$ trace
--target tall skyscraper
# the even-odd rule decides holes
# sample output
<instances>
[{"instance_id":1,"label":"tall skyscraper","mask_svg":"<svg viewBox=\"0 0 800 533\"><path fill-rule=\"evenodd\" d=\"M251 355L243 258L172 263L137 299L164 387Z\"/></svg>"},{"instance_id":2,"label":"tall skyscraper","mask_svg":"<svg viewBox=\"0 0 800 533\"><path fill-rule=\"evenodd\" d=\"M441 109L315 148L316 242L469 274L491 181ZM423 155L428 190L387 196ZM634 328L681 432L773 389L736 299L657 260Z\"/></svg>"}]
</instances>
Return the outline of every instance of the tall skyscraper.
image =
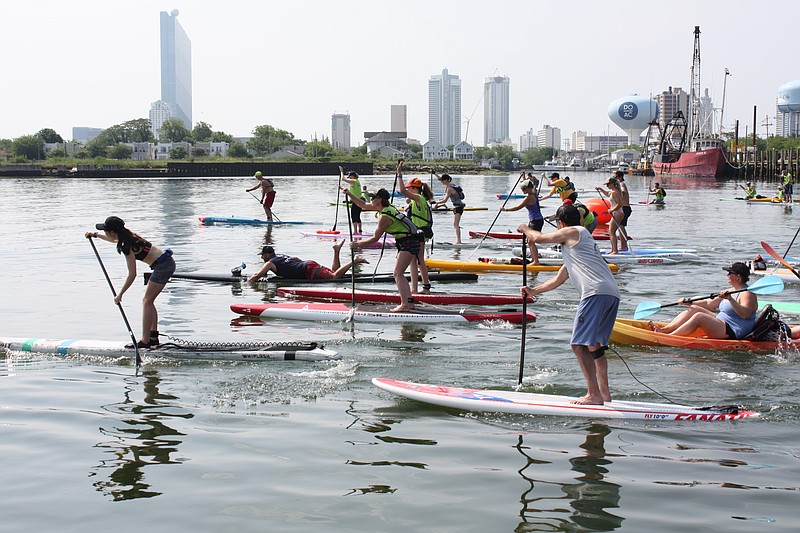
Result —
<instances>
[{"instance_id":1,"label":"tall skyscraper","mask_svg":"<svg viewBox=\"0 0 800 533\"><path fill-rule=\"evenodd\" d=\"M351 149L351 133L350 118L349 114L333 114L331 117L332 126L331 127L331 144L334 148L345 149Z\"/></svg>"},{"instance_id":2,"label":"tall skyscraper","mask_svg":"<svg viewBox=\"0 0 800 533\"><path fill-rule=\"evenodd\" d=\"M663 129L678 111L682 112L687 121L690 119L691 110L690 103L690 95L678 87L669 87L669 89L654 97L658 104L659 108L659 113L658 122Z\"/></svg>"},{"instance_id":3,"label":"tall skyscraper","mask_svg":"<svg viewBox=\"0 0 800 533\"><path fill-rule=\"evenodd\" d=\"M506 144L510 143L509 128L509 77L487 77L484 86L484 143L487 147L493 144Z\"/></svg>"},{"instance_id":4,"label":"tall skyscraper","mask_svg":"<svg viewBox=\"0 0 800 533\"><path fill-rule=\"evenodd\" d=\"M461 81L458 76L450 75L445 68L440 75L431 76L429 83L429 141L433 141L445 146L458 144L461 140Z\"/></svg>"},{"instance_id":5,"label":"tall skyscraper","mask_svg":"<svg viewBox=\"0 0 800 533\"><path fill-rule=\"evenodd\" d=\"M160 12L161 68L161 100L169 105L172 110L172 116L181 119L189 131L193 128L192 117L191 43L177 19L179 11L173 9L171 13Z\"/></svg>"},{"instance_id":6,"label":"tall skyscraper","mask_svg":"<svg viewBox=\"0 0 800 533\"><path fill-rule=\"evenodd\" d=\"M390 130L392 132L407 132L407 105L391 105Z\"/></svg>"}]
</instances>

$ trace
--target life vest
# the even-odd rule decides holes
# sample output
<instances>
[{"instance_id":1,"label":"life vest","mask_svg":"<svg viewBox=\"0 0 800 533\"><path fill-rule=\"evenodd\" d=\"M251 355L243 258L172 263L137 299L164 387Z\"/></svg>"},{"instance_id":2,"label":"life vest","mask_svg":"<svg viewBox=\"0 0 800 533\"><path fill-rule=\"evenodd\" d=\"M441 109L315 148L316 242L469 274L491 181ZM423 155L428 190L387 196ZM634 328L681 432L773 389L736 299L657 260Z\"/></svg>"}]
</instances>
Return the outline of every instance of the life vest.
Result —
<instances>
[{"instance_id":1,"label":"life vest","mask_svg":"<svg viewBox=\"0 0 800 533\"><path fill-rule=\"evenodd\" d=\"M380 211L380 215L388 218L392 221L385 231L397 239L418 234L420 231L406 214L400 211L391 204Z\"/></svg>"}]
</instances>

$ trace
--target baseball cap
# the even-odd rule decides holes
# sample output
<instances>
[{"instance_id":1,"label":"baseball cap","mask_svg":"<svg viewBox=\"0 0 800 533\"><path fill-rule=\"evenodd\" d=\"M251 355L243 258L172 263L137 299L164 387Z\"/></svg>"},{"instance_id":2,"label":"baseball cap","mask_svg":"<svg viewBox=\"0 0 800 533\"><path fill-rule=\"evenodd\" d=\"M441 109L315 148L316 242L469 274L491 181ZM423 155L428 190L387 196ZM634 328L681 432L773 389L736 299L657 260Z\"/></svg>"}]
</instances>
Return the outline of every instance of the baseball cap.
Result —
<instances>
[{"instance_id":1,"label":"baseball cap","mask_svg":"<svg viewBox=\"0 0 800 533\"><path fill-rule=\"evenodd\" d=\"M750 273L749 267L745 264L741 262L735 262L727 267L723 267L723 270L727 271L727 272L736 274L742 277L742 279L746 281L749 277Z\"/></svg>"},{"instance_id":2,"label":"baseball cap","mask_svg":"<svg viewBox=\"0 0 800 533\"><path fill-rule=\"evenodd\" d=\"M274 248L271 246L267 245L262 247L261 252L260 250L259 255L268 254L274 254Z\"/></svg>"},{"instance_id":3,"label":"baseball cap","mask_svg":"<svg viewBox=\"0 0 800 533\"><path fill-rule=\"evenodd\" d=\"M391 195L385 188L381 188L375 193L370 193L370 198L375 198L377 197L385 200L389 200L391 196Z\"/></svg>"},{"instance_id":4,"label":"baseball cap","mask_svg":"<svg viewBox=\"0 0 800 533\"><path fill-rule=\"evenodd\" d=\"M616 185L620 182L619 181L618 179L614 177L610 177L606 183L605 184L606 186L611 185Z\"/></svg>"},{"instance_id":5,"label":"baseball cap","mask_svg":"<svg viewBox=\"0 0 800 533\"><path fill-rule=\"evenodd\" d=\"M551 178L559 178L560 176L558 172L554 172L548 177Z\"/></svg>"},{"instance_id":6,"label":"baseball cap","mask_svg":"<svg viewBox=\"0 0 800 533\"><path fill-rule=\"evenodd\" d=\"M407 187L411 187L422 188L422 182L419 178L415 177L410 180L409 181L405 186Z\"/></svg>"},{"instance_id":7,"label":"baseball cap","mask_svg":"<svg viewBox=\"0 0 800 533\"><path fill-rule=\"evenodd\" d=\"M99 223L95 225L96 229L101 230L109 230L117 233L125 227L125 222L118 217L114 216L110 216L105 219L104 223Z\"/></svg>"},{"instance_id":8,"label":"baseball cap","mask_svg":"<svg viewBox=\"0 0 800 533\"><path fill-rule=\"evenodd\" d=\"M350 170L348 174L348 178L350 176L354 176L358 177L358 173L354 171Z\"/></svg>"}]
</instances>

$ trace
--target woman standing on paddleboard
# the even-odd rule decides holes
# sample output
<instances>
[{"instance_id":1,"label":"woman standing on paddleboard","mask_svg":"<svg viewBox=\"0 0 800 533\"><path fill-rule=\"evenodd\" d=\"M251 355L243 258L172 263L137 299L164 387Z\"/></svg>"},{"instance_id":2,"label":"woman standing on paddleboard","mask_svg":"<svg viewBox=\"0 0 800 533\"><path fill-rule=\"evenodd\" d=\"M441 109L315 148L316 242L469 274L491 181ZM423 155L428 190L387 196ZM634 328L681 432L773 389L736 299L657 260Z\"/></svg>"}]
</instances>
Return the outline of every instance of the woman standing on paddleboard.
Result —
<instances>
[{"instance_id":1,"label":"woman standing on paddleboard","mask_svg":"<svg viewBox=\"0 0 800 533\"><path fill-rule=\"evenodd\" d=\"M367 245L377 242L384 233L388 233L394 237L398 252L393 274L401 299L401 304L391 310L394 312L406 312L413 308L414 301L408 281L405 276L405 272L413 260L420 255L420 250L424 245L424 235L411 221L406 215L395 208L390 202L391 194L386 189L382 188L372 195L372 207L380 207L379 213L380 217L374 235L366 239L351 242L351 246L354 250L358 250ZM369 205L351 194L345 187L341 189L356 203L363 208Z\"/></svg>"},{"instance_id":2,"label":"woman standing on paddleboard","mask_svg":"<svg viewBox=\"0 0 800 533\"><path fill-rule=\"evenodd\" d=\"M418 178L412 178L407 185L403 183L402 171L404 162L400 160L397 167L396 179L399 192L408 198L410 203L405 213L417 228L422 231L426 242L433 238L432 224L433 220L430 202L433 198L433 194L430 188ZM416 260L412 262L410 271L412 293L418 293L418 269L422 279L423 293L429 293L431 288L427 268L425 264L425 247L423 244Z\"/></svg>"},{"instance_id":3,"label":"woman standing on paddleboard","mask_svg":"<svg viewBox=\"0 0 800 533\"><path fill-rule=\"evenodd\" d=\"M128 270L128 275L114 299L115 305L120 305L123 295L135 281L137 273L136 260L141 261L150 266L153 271L148 282L143 299L142 326L142 335L136 346L140 348L151 348L159 345L158 314L154 303L156 298L160 294L175 270L176 266L170 249L162 250L126 227L123 220L115 216L109 216L104 222L96 224L96 229L104 231L103 235L96 232L85 232L87 238L95 237L116 244L117 252L125 256Z\"/></svg>"},{"instance_id":4,"label":"woman standing on paddleboard","mask_svg":"<svg viewBox=\"0 0 800 533\"><path fill-rule=\"evenodd\" d=\"M544 221L537 195L537 190L538 180L531 175L532 178L522 183L521 190L526 196L518 205L508 208L500 208L504 212L509 212L517 211L523 208L527 209L529 218L528 227L536 231L541 231L543 228ZM528 239L528 243L530 250L531 264L536 265L540 265L538 251L534 242ZM520 177L524 177L524 172L522 172Z\"/></svg>"},{"instance_id":5,"label":"woman standing on paddleboard","mask_svg":"<svg viewBox=\"0 0 800 533\"><path fill-rule=\"evenodd\" d=\"M440 177L434 173L434 174L445 187L444 197L432 206L435 209L445 206L448 200L451 200L453 205L454 222L453 222L456 238L455 244L462 244L461 237L461 231L460 222L464 209L467 205L463 202L464 196L461 187L452 184L452 177L445 173Z\"/></svg>"}]
</instances>

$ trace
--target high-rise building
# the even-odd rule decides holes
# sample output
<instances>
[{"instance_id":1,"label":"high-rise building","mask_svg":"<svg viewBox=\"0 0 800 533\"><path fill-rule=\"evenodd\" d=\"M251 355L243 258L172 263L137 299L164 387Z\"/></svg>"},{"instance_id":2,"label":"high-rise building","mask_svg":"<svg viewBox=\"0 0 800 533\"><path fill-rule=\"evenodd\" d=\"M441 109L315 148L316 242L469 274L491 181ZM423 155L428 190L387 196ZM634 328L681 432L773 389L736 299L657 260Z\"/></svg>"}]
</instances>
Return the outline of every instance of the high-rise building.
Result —
<instances>
[{"instance_id":1,"label":"high-rise building","mask_svg":"<svg viewBox=\"0 0 800 533\"><path fill-rule=\"evenodd\" d=\"M534 131L531 127L527 132L523 133L520 137L519 146L519 150L523 152L530 149L538 147L538 132Z\"/></svg>"},{"instance_id":2,"label":"high-rise building","mask_svg":"<svg viewBox=\"0 0 800 533\"><path fill-rule=\"evenodd\" d=\"M549 125L545 125L538 131L537 138L537 146L542 147L550 147L559 150L561 143L561 132L560 128L552 127Z\"/></svg>"},{"instance_id":3,"label":"high-rise building","mask_svg":"<svg viewBox=\"0 0 800 533\"><path fill-rule=\"evenodd\" d=\"M172 106L171 106L162 100L157 101L152 103L149 112L149 118L151 125L151 131L155 139L159 139L159 132L165 121L173 116L172 111Z\"/></svg>"},{"instance_id":4,"label":"high-rise building","mask_svg":"<svg viewBox=\"0 0 800 533\"><path fill-rule=\"evenodd\" d=\"M191 66L191 43L182 27L177 20L178 10L172 10L172 13L160 12L161 66L161 100L169 105L172 109L172 116L180 119L189 130L193 129L192 116L192 89Z\"/></svg>"},{"instance_id":5,"label":"high-rise building","mask_svg":"<svg viewBox=\"0 0 800 533\"><path fill-rule=\"evenodd\" d=\"M663 130L678 111L682 111L688 122L691 114L690 99L690 95L678 87L669 87L668 91L663 92L653 98L658 102L659 110L658 122Z\"/></svg>"},{"instance_id":6,"label":"high-rise building","mask_svg":"<svg viewBox=\"0 0 800 533\"><path fill-rule=\"evenodd\" d=\"M510 143L509 130L509 77L487 77L484 86L484 145L489 146L496 144L506 144Z\"/></svg>"},{"instance_id":7,"label":"high-rise building","mask_svg":"<svg viewBox=\"0 0 800 533\"><path fill-rule=\"evenodd\" d=\"M391 105L390 132L407 132L407 105Z\"/></svg>"},{"instance_id":8,"label":"high-rise building","mask_svg":"<svg viewBox=\"0 0 800 533\"><path fill-rule=\"evenodd\" d=\"M331 117L332 124L331 129L331 145L335 148L350 150L351 146L351 137L350 114L333 114Z\"/></svg>"},{"instance_id":9,"label":"high-rise building","mask_svg":"<svg viewBox=\"0 0 800 533\"><path fill-rule=\"evenodd\" d=\"M433 141L443 146L455 145L461 141L461 81L458 76L450 75L445 68L440 75L432 75L429 81L429 141Z\"/></svg>"}]
</instances>

